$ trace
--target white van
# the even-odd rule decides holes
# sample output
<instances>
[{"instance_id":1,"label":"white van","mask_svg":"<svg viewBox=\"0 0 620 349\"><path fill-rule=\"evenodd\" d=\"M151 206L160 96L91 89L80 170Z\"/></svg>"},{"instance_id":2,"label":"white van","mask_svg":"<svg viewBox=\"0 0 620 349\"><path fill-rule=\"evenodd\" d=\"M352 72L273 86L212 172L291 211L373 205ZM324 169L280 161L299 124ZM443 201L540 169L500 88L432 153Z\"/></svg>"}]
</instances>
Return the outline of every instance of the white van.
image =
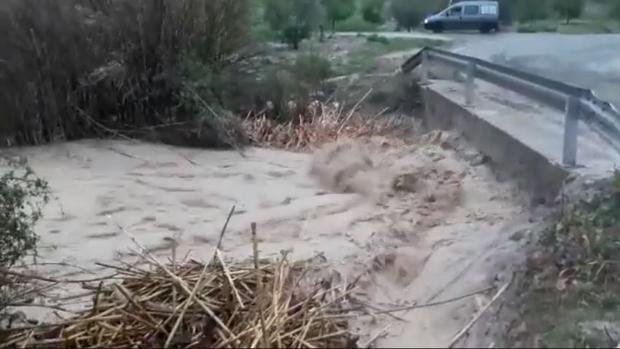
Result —
<instances>
[{"instance_id":1,"label":"white van","mask_svg":"<svg viewBox=\"0 0 620 349\"><path fill-rule=\"evenodd\" d=\"M487 33L492 30L499 31L499 4L495 1L465 1L461 0L450 5L445 9L438 13L427 17L424 21L424 28L437 33L447 30L478 30L483 33Z\"/></svg>"}]
</instances>

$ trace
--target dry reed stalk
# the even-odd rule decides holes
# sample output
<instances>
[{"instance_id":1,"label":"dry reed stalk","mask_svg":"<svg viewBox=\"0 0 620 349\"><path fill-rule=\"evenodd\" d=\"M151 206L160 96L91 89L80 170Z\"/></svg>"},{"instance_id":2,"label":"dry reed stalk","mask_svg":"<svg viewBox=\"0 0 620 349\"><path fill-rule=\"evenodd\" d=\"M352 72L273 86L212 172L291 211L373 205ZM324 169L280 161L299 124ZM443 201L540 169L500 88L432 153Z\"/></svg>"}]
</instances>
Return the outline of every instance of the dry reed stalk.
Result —
<instances>
[{"instance_id":1,"label":"dry reed stalk","mask_svg":"<svg viewBox=\"0 0 620 349\"><path fill-rule=\"evenodd\" d=\"M182 321L184 316L196 295L196 294L200 287L203 279L205 275L208 270L206 264L201 274L192 291L190 297L186 300L182 310L175 323L164 345L165 349L169 347Z\"/></svg>"},{"instance_id":2,"label":"dry reed stalk","mask_svg":"<svg viewBox=\"0 0 620 349\"><path fill-rule=\"evenodd\" d=\"M270 119L263 115L252 119L243 120L243 128L250 138L256 143L263 146L281 148L293 150L307 150L343 138L367 137L387 134L396 129L396 125L387 119L379 117L386 111L381 112L373 117L363 116L357 109L372 91L368 91L343 118L342 108L336 105L327 105L316 102L312 105L311 112L305 116L300 116L298 120L292 120L284 124Z\"/></svg>"},{"instance_id":3,"label":"dry reed stalk","mask_svg":"<svg viewBox=\"0 0 620 349\"><path fill-rule=\"evenodd\" d=\"M241 308L242 309L246 308L245 307L240 295L239 292L234 284L234 281L233 281L229 271L221 255L221 253L217 248L216 250L216 255L224 273L231 287L234 292L235 297L239 304Z\"/></svg>"},{"instance_id":4,"label":"dry reed stalk","mask_svg":"<svg viewBox=\"0 0 620 349\"><path fill-rule=\"evenodd\" d=\"M512 280L502 286L486 305L480 309L472 319L472 320L467 323L452 339L447 347L452 349L456 344L473 326L480 318L491 306L506 290L510 285Z\"/></svg>"},{"instance_id":5,"label":"dry reed stalk","mask_svg":"<svg viewBox=\"0 0 620 349\"><path fill-rule=\"evenodd\" d=\"M309 263L290 263L285 253L276 261L259 260L255 226L253 259L242 262L225 262L219 251L216 251L216 263L201 263L193 260L165 265L146 252L140 243L134 241L147 265L138 269L125 266L109 266L122 277L99 284L89 308L60 323L0 332L0 348L15 347L71 347L76 348L99 347L212 347L216 348L266 346L279 348L290 347L352 347L356 341L349 332L346 318L325 318L325 314L343 314L352 286L323 288L325 283L316 282L308 289L301 280L307 278ZM173 297L174 289L182 290Z\"/></svg>"},{"instance_id":6,"label":"dry reed stalk","mask_svg":"<svg viewBox=\"0 0 620 349\"><path fill-rule=\"evenodd\" d=\"M258 246L256 234L256 223L251 223L251 231L253 251L253 258L255 271L255 275L258 293L257 296L258 311L262 329L262 347L265 348L269 347L269 342L267 338L267 332L264 315L263 311L264 311L262 304L264 299L264 292L262 284L262 279L261 272L259 267Z\"/></svg>"}]
</instances>

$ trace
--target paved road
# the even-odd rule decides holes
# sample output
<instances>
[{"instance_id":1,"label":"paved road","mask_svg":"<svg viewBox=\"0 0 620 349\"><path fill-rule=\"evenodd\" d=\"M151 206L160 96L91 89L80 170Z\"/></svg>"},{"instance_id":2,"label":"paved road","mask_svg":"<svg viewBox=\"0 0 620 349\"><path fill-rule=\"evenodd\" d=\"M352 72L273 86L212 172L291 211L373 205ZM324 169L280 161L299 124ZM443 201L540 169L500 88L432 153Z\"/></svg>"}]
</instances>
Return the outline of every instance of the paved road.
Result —
<instances>
[{"instance_id":1,"label":"paved road","mask_svg":"<svg viewBox=\"0 0 620 349\"><path fill-rule=\"evenodd\" d=\"M620 34L594 34L570 35L551 33L536 33L532 34L516 33L504 33L485 35L474 33L450 33L439 35L426 32L383 32L379 33L362 33L367 35L376 34L391 38L411 38L444 40L454 42L453 51L473 56L576 85L594 90L599 97L612 103L620 110ZM336 35L358 35L358 33L339 33Z\"/></svg>"},{"instance_id":2,"label":"paved road","mask_svg":"<svg viewBox=\"0 0 620 349\"><path fill-rule=\"evenodd\" d=\"M474 56L551 78L595 90L598 96L620 107L620 35L610 34L568 35L546 33L528 34L510 33L502 33L495 35L450 35L454 40L455 45L453 51Z\"/></svg>"}]
</instances>

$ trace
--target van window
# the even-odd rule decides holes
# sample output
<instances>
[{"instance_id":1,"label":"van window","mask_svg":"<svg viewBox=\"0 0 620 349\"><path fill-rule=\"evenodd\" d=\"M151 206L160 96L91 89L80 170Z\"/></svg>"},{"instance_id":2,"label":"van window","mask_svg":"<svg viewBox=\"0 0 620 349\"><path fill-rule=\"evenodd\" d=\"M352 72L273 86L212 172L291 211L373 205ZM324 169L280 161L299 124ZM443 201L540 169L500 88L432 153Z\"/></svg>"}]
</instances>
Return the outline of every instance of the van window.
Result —
<instances>
[{"instance_id":1,"label":"van window","mask_svg":"<svg viewBox=\"0 0 620 349\"><path fill-rule=\"evenodd\" d=\"M481 14L486 15L497 15L497 6L491 5L482 5L480 8L480 10Z\"/></svg>"},{"instance_id":2,"label":"van window","mask_svg":"<svg viewBox=\"0 0 620 349\"><path fill-rule=\"evenodd\" d=\"M474 16L479 14L479 6L477 5L467 5L465 6L464 7L464 15Z\"/></svg>"},{"instance_id":3,"label":"van window","mask_svg":"<svg viewBox=\"0 0 620 349\"><path fill-rule=\"evenodd\" d=\"M452 16L457 16L461 15L462 11L462 10L461 6L456 6L449 9L449 15Z\"/></svg>"}]
</instances>

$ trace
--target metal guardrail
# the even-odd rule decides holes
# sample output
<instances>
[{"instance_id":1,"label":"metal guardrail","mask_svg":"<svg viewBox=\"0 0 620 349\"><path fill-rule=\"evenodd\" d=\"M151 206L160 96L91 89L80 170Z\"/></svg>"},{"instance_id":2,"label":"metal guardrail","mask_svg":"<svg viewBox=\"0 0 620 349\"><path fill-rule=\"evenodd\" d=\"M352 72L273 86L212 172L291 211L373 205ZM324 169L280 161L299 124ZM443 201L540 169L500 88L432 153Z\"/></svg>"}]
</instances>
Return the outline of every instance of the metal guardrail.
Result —
<instances>
[{"instance_id":1,"label":"metal guardrail","mask_svg":"<svg viewBox=\"0 0 620 349\"><path fill-rule=\"evenodd\" d=\"M578 129L578 124L580 120L588 122L598 134L620 154L620 114L613 105L597 97L593 91L493 63L477 58L428 47L425 47L406 61L401 67L401 71L409 72L419 66L422 68L422 80L428 80L429 64L435 61L466 71L465 92L465 99L467 104L472 104L474 96L474 80L478 78L534 99L551 107L565 112L564 138L562 162L566 166L576 166Z\"/></svg>"}]
</instances>

